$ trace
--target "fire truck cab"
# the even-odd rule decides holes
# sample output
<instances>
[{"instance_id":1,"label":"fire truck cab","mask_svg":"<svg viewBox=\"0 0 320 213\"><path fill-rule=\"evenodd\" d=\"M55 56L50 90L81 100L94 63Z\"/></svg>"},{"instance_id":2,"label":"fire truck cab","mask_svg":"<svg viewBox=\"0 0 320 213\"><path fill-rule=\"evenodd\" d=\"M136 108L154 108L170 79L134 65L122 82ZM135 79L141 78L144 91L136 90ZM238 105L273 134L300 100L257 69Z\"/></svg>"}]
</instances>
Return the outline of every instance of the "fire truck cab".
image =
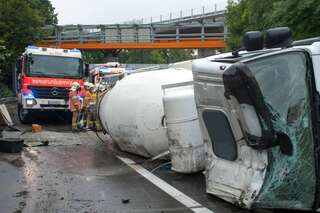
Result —
<instances>
[{"instance_id":1,"label":"fire truck cab","mask_svg":"<svg viewBox=\"0 0 320 213\"><path fill-rule=\"evenodd\" d=\"M85 72L83 68L82 56L80 51L76 49L66 50L68 49L43 48L45 47L28 46L23 54L17 61L14 76L16 84L15 83L15 88L18 101L18 117L22 123L27 123L31 121L33 112L51 110L60 110L67 111L69 108L69 92L72 82L78 82L83 89L83 82L82 78L85 76Z\"/></svg>"}]
</instances>

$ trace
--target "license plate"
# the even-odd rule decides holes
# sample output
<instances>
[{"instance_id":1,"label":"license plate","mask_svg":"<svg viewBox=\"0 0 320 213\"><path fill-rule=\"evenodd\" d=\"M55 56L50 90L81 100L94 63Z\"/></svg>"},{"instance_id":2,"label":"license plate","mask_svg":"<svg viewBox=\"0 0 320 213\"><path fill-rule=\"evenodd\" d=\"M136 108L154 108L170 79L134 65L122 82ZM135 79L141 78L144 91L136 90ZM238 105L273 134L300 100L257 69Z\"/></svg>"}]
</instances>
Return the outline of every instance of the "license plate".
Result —
<instances>
[{"instance_id":1,"label":"license plate","mask_svg":"<svg viewBox=\"0 0 320 213\"><path fill-rule=\"evenodd\" d=\"M62 101L48 101L48 104L51 105L64 105L64 102Z\"/></svg>"}]
</instances>

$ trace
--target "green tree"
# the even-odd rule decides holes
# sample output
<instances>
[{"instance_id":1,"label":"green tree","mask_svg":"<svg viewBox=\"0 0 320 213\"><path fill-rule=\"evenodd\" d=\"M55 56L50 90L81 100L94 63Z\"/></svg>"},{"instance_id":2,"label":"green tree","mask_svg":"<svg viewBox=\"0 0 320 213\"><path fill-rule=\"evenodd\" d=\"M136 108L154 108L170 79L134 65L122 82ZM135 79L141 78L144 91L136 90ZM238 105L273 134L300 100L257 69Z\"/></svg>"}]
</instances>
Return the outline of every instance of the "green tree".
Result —
<instances>
[{"instance_id":1,"label":"green tree","mask_svg":"<svg viewBox=\"0 0 320 213\"><path fill-rule=\"evenodd\" d=\"M193 50L185 49L155 49L153 50L126 50L122 51L119 55L119 61L122 63L135 63L154 64L159 64L172 63L180 61L188 60L193 58Z\"/></svg>"},{"instance_id":2,"label":"green tree","mask_svg":"<svg viewBox=\"0 0 320 213\"><path fill-rule=\"evenodd\" d=\"M165 64L166 62L165 56L165 52L160 50L152 50L149 55L149 63L156 64Z\"/></svg>"},{"instance_id":3,"label":"green tree","mask_svg":"<svg viewBox=\"0 0 320 213\"><path fill-rule=\"evenodd\" d=\"M58 23L57 15L54 10L56 8L54 8L49 0L27 0L28 3L31 8L34 9L43 20L45 25L54 25Z\"/></svg>"},{"instance_id":4,"label":"green tree","mask_svg":"<svg viewBox=\"0 0 320 213\"><path fill-rule=\"evenodd\" d=\"M3 44L5 43L1 40L0 41L0 65L7 63L6 62L6 59L10 57L10 50L9 52ZM11 96L13 95L12 91L9 89L7 85L3 84L3 82L1 82L0 85L0 97L4 97ZM1 65L0 67L0 76L3 76L4 72L3 74L4 70L2 68L1 70ZM4 80L2 79L0 79L0 80Z\"/></svg>"},{"instance_id":5,"label":"green tree","mask_svg":"<svg viewBox=\"0 0 320 213\"><path fill-rule=\"evenodd\" d=\"M226 23L229 29L230 34L227 43L228 49L238 49L241 45L241 38L246 31L255 30L263 31L272 27L287 26L291 28L295 39L300 39L319 36L320 32L320 7L319 0L306 0L302 1L298 0L263 0L265 1L257 0L229 0L228 3L226 17Z\"/></svg>"},{"instance_id":6,"label":"green tree","mask_svg":"<svg viewBox=\"0 0 320 213\"><path fill-rule=\"evenodd\" d=\"M169 50L169 56L170 58L169 62L172 63L188 60L190 60L194 58L193 56L194 54L192 49L173 49Z\"/></svg>"},{"instance_id":7,"label":"green tree","mask_svg":"<svg viewBox=\"0 0 320 213\"><path fill-rule=\"evenodd\" d=\"M46 24L53 24L57 23L57 17L49 0L7 0L5 1L1 1L0 8L0 34L1 46L5 49L0 52L2 59L0 62L0 80L6 80L7 82L11 72L10 68L17 58L23 51L27 45L35 43L41 39L42 29Z\"/></svg>"},{"instance_id":8,"label":"green tree","mask_svg":"<svg viewBox=\"0 0 320 213\"><path fill-rule=\"evenodd\" d=\"M43 25L43 21L39 15L31 8L26 1L22 0L8 0L0 4L0 12L1 16L0 23L0 37L4 42L4 46L9 50L16 56L17 52L20 52L27 44L31 43L40 39L41 26Z\"/></svg>"},{"instance_id":9,"label":"green tree","mask_svg":"<svg viewBox=\"0 0 320 213\"><path fill-rule=\"evenodd\" d=\"M104 58L105 60L105 56L102 51L82 51L83 59L84 62L87 63L94 64L105 63Z\"/></svg>"},{"instance_id":10,"label":"green tree","mask_svg":"<svg viewBox=\"0 0 320 213\"><path fill-rule=\"evenodd\" d=\"M166 63L165 61L165 57L162 51L160 50L147 50L139 49L135 49L133 50L126 50L121 52L119 56L120 62L123 63L139 63L148 64L155 63L157 64Z\"/></svg>"},{"instance_id":11,"label":"green tree","mask_svg":"<svg viewBox=\"0 0 320 213\"><path fill-rule=\"evenodd\" d=\"M320 34L320 7L319 0L306 0L302 1L296 0L279 0L274 2L274 9L272 19L273 22L277 23L278 26L286 26L290 27L293 32L295 39L301 39L319 36Z\"/></svg>"},{"instance_id":12,"label":"green tree","mask_svg":"<svg viewBox=\"0 0 320 213\"><path fill-rule=\"evenodd\" d=\"M230 34L229 38L227 40L228 49L238 49L241 45L241 40L243 35L246 31L259 30L263 30L271 27L277 24L273 22L272 17L273 5L276 0L266 0L262 1L256 0L229 0L228 3L226 17L226 23L228 27Z\"/></svg>"}]
</instances>

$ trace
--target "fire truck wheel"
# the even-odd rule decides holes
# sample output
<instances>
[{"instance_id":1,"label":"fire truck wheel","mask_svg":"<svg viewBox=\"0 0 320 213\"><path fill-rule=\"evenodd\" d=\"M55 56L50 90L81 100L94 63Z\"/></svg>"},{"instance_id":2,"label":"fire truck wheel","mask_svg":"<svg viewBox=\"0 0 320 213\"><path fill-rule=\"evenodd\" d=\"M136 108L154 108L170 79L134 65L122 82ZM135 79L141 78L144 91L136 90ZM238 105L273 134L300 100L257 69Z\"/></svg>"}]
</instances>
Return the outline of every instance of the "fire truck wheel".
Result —
<instances>
[{"instance_id":1,"label":"fire truck wheel","mask_svg":"<svg viewBox=\"0 0 320 213\"><path fill-rule=\"evenodd\" d=\"M21 123L26 124L31 123L32 119L31 118L30 113L24 113L21 105L18 105L18 117Z\"/></svg>"}]
</instances>

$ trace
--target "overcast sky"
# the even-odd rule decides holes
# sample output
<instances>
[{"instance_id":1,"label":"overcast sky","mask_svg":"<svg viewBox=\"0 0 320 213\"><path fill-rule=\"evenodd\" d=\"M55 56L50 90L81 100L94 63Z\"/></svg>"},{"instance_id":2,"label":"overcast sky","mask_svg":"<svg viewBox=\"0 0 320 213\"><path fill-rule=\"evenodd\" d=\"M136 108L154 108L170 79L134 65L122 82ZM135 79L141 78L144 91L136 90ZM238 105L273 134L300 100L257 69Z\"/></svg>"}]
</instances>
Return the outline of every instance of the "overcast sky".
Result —
<instances>
[{"instance_id":1,"label":"overcast sky","mask_svg":"<svg viewBox=\"0 0 320 213\"><path fill-rule=\"evenodd\" d=\"M52 3L58 15L59 25L68 24L111 24L120 23L136 19L140 19L144 18L144 22L149 21L151 16L153 16L153 20L160 19L160 15L162 14L164 19L169 16L170 12L175 16L179 16L182 9L183 15L187 14L191 14L191 8L194 8L194 13L201 12L204 5L206 11L213 10L215 4L217 4L217 10L222 9L225 7L227 0L51 0Z\"/></svg>"}]
</instances>

